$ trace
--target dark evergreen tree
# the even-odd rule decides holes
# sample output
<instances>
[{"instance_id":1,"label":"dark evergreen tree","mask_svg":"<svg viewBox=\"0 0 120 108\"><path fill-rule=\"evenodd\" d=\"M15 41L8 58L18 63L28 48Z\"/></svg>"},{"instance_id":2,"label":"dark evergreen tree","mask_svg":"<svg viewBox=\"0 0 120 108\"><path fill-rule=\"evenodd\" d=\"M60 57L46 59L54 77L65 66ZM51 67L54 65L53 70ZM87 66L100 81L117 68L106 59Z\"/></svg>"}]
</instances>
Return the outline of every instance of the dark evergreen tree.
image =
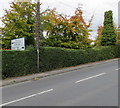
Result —
<instances>
[{"instance_id":1,"label":"dark evergreen tree","mask_svg":"<svg viewBox=\"0 0 120 108\"><path fill-rule=\"evenodd\" d=\"M102 46L115 45L117 40L117 38L116 40L117 35L115 31L115 29L113 21L113 15L112 11L107 11L106 13L105 11L104 20L104 26L102 30L101 43Z\"/></svg>"}]
</instances>

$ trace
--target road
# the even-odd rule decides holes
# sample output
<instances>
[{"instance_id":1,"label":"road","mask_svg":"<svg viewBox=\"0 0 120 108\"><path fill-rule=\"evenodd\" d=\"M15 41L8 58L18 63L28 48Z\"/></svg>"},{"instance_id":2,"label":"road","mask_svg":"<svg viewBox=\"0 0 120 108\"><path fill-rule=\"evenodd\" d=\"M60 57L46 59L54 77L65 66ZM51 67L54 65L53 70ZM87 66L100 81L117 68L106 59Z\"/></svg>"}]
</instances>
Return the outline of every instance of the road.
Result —
<instances>
[{"instance_id":1,"label":"road","mask_svg":"<svg viewBox=\"0 0 120 108\"><path fill-rule=\"evenodd\" d=\"M69 72L56 75L40 79L41 80L34 81L30 81L13 85L4 87L2 89L2 103L0 106L118 106L118 69L119 71L118 65L118 61L114 61L112 62L106 62L106 63L90 67L80 69Z\"/></svg>"}]
</instances>

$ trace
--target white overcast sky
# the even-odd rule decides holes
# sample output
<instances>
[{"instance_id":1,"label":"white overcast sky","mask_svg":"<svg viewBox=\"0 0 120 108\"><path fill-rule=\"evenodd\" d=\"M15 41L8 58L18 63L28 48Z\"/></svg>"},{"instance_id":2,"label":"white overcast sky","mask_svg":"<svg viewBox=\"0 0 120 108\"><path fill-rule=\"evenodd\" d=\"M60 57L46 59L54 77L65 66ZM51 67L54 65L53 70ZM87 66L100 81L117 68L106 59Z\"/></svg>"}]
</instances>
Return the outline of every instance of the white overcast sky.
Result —
<instances>
[{"instance_id":1,"label":"white overcast sky","mask_svg":"<svg viewBox=\"0 0 120 108\"><path fill-rule=\"evenodd\" d=\"M64 13L62 14L71 15L69 16L73 15L75 10L78 5L78 4L82 4L82 6L83 4L82 9L84 13L84 16L86 20L89 20L92 15L94 14L94 18L92 24L92 29L94 29L94 31L92 33L92 37L93 39L96 35L97 28L98 26L103 24L104 14L105 11L111 10L113 11L113 15L114 21L117 25L118 21L118 3L120 0L40 0L42 3L42 8L43 10L47 8L48 7L52 9L52 8L56 8L59 13ZM13 0L0 0L0 16L1 18L4 14L4 9L9 9L9 4L10 6L11 1L15 1ZM0 27L2 24L0 20L0 22Z\"/></svg>"}]
</instances>

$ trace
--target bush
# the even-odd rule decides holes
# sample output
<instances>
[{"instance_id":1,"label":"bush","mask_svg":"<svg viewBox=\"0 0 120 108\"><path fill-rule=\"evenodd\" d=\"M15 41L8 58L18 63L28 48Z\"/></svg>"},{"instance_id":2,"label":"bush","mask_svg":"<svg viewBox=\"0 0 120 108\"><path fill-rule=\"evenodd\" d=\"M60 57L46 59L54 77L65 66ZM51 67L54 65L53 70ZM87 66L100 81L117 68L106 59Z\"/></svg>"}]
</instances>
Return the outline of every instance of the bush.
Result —
<instances>
[{"instance_id":1,"label":"bush","mask_svg":"<svg viewBox=\"0 0 120 108\"><path fill-rule=\"evenodd\" d=\"M117 46L109 46L96 48L80 49L68 49L60 48L48 47L44 47L40 48L40 72L44 72L47 71L64 67L73 66L96 61L105 60L109 59L116 58L120 57L120 45L115 45ZM2 73L3 78L16 77L31 74L37 73L36 54L35 48L27 51L3 51L2 54L2 59L3 64Z\"/></svg>"},{"instance_id":2,"label":"bush","mask_svg":"<svg viewBox=\"0 0 120 108\"><path fill-rule=\"evenodd\" d=\"M36 73L36 67L37 69L36 65L36 61L35 63L36 59L36 55L35 51L3 51L2 54L2 74L3 78L14 77L22 76L24 75Z\"/></svg>"}]
</instances>

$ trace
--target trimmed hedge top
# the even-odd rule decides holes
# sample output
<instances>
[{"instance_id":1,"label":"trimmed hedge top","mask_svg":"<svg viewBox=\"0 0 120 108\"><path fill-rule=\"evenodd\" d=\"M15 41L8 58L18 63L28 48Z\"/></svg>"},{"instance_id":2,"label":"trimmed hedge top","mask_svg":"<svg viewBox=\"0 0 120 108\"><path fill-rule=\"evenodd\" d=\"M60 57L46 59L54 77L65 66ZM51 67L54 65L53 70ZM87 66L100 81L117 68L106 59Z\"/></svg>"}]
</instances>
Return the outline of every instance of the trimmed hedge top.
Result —
<instances>
[{"instance_id":1,"label":"trimmed hedge top","mask_svg":"<svg viewBox=\"0 0 120 108\"><path fill-rule=\"evenodd\" d=\"M63 48L45 47L41 47L40 50L40 72L42 72L49 71L54 69L66 67L78 65L86 63L98 61L105 60L109 59L116 58L120 57L120 46L118 45L114 46L96 48L80 49L67 49ZM37 73L37 58L35 49L28 51L2 51L2 78L17 77L25 75Z\"/></svg>"}]
</instances>

